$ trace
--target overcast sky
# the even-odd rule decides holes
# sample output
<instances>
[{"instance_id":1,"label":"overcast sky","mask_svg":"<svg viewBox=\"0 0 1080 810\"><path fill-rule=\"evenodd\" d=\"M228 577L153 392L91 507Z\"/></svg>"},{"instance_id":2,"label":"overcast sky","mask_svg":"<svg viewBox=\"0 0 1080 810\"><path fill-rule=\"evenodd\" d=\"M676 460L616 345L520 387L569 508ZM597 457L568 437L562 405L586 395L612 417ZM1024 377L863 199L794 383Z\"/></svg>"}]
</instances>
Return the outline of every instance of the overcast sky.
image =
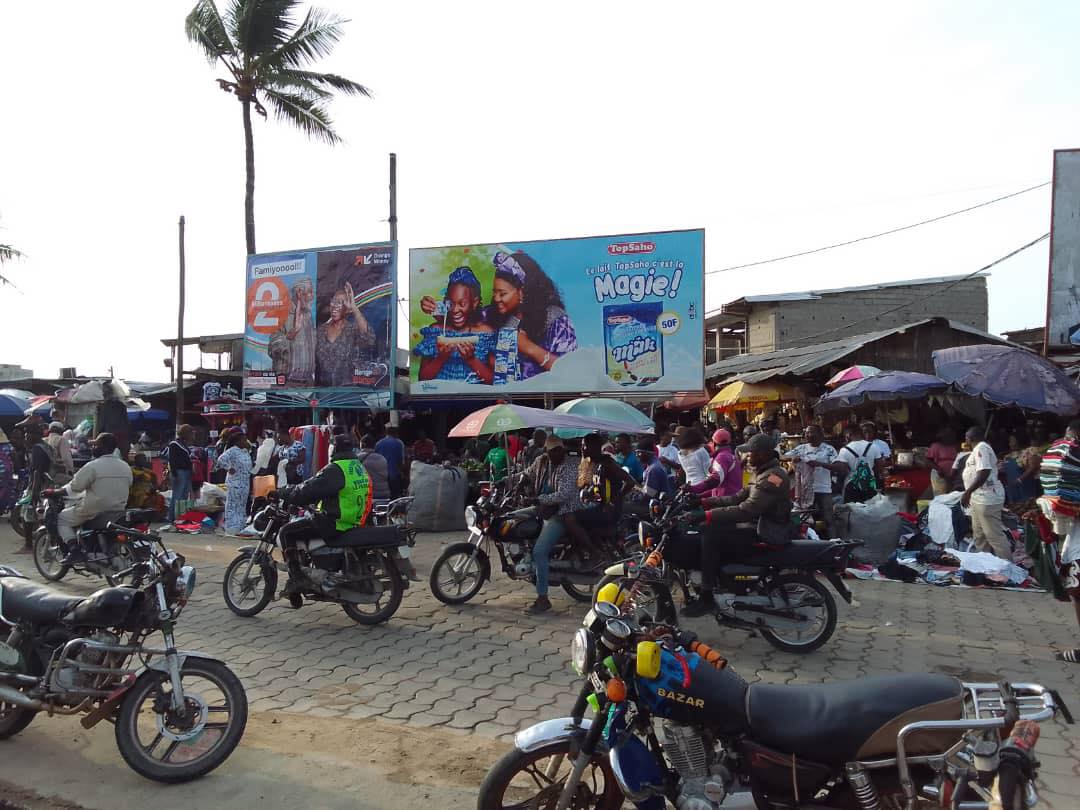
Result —
<instances>
[{"instance_id":1,"label":"overcast sky","mask_svg":"<svg viewBox=\"0 0 1080 810\"><path fill-rule=\"evenodd\" d=\"M275 121L255 121L256 217L259 252L386 239L387 152L398 152L401 267L408 247L705 227L707 268L715 269L840 241L964 207L1050 178L1053 148L1080 147L1076 76L1080 74L1080 3L949 2L766 4L619 2L320 3L352 20L334 56L319 64L372 87L374 99L338 98L331 110L345 145L328 148ZM185 39L182 22L192 2L126 0L109 4L0 4L0 240L24 251L28 258L2 268L22 292L0 287L0 360L53 376L61 365L136 379L168 379L160 338L176 334L176 220L183 213L188 221L188 335L241 331L244 301L243 154L240 104L213 82L218 75ZM709 308L745 294L809 289L970 272L1049 230L1049 188L941 223L811 257L707 277ZM991 331L1042 325L1048 249L1045 243L994 269L990 284Z\"/></svg>"}]
</instances>

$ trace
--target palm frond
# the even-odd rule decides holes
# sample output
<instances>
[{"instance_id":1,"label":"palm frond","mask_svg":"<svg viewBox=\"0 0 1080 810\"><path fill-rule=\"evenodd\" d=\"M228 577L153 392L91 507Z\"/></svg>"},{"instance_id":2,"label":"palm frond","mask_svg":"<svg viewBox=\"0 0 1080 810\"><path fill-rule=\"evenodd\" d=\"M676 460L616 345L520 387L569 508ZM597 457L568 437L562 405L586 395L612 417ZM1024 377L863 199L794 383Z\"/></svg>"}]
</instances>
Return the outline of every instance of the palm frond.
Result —
<instances>
[{"instance_id":1,"label":"palm frond","mask_svg":"<svg viewBox=\"0 0 1080 810\"><path fill-rule=\"evenodd\" d=\"M206 56L209 62L214 63L218 58L235 57L236 52L214 0L199 0L185 19L185 31L189 40L199 46Z\"/></svg>"},{"instance_id":2,"label":"palm frond","mask_svg":"<svg viewBox=\"0 0 1080 810\"><path fill-rule=\"evenodd\" d=\"M264 54L271 53L288 41L295 22L295 11L300 4L299 0L234 0L228 14L238 49L243 53L247 60L253 61Z\"/></svg>"},{"instance_id":3,"label":"palm frond","mask_svg":"<svg viewBox=\"0 0 1080 810\"><path fill-rule=\"evenodd\" d=\"M286 92L298 91L301 95L305 95L315 99L329 100L333 94L330 90L320 86L295 72L275 73L267 77L257 75L256 80L259 88L263 90L275 90Z\"/></svg>"},{"instance_id":4,"label":"palm frond","mask_svg":"<svg viewBox=\"0 0 1080 810\"><path fill-rule=\"evenodd\" d=\"M299 93L264 88L263 93L273 108L277 119L291 123L309 136L331 144L338 144L341 140L332 127L332 122L326 110L320 105L319 100Z\"/></svg>"},{"instance_id":5,"label":"palm frond","mask_svg":"<svg viewBox=\"0 0 1080 810\"><path fill-rule=\"evenodd\" d=\"M0 263L12 261L23 257L22 253L9 245L0 244Z\"/></svg>"},{"instance_id":6,"label":"palm frond","mask_svg":"<svg viewBox=\"0 0 1080 810\"><path fill-rule=\"evenodd\" d=\"M276 74L275 81L282 81L282 77L288 76L289 80L300 79L323 91L335 90L348 95L359 95L370 98L373 92L368 88L347 78L335 74L293 69Z\"/></svg>"},{"instance_id":7,"label":"palm frond","mask_svg":"<svg viewBox=\"0 0 1080 810\"><path fill-rule=\"evenodd\" d=\"M319 58L329 55L343 34L342 24L346 21L323 10L311 8L303 21L286 41L272 51L259 57L259 69L279 71L298 68Z\"/></svg>"}]
</instances>

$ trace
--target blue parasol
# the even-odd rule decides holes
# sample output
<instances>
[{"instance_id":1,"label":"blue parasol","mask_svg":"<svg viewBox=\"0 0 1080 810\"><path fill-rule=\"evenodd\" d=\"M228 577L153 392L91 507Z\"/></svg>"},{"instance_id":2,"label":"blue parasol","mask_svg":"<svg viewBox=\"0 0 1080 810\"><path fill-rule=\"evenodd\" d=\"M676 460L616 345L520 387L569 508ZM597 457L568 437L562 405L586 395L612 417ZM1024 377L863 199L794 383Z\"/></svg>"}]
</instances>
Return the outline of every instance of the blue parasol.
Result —
<instances>
[{"instance_id":1,"label":"blue parasol","mask_svg":"<svg viewBox=\"0 0 1080 810\"><path fill-rule=\"evenodd\" d=\"M24 412L31 406L30 400L22 397L13 393L4 393L0 395L0 418L24 417Z\"/></svg>"},{"instance_id":2,"label":"blue parasol","mask_svg":"<svg viewBox=\"0 0 1080 810\"><path fill-rule=\"evenodd\" d=\"M920 399L932 393L941 393L947 390L949 384L937 376L914 372L898 371L884 371L872 376L845 383L820 398L814 407L815 411L820 412L858 406L868 401L886 401L902 399Z\"/></svg>"},{"instance_id":3,"label":"blue parasol","mask_svg":"<svg viewBox=\"0 0 1080 810\"><path fill-rule=\"evenodd\" d=\"M937 350L932 354L937 375L963 393L986 400L997 405L1068 416L1080 412L1080 391L1061 369L1049 361L1026 349L1004 345L981 344Z\"/></svg>"}]
</instances>

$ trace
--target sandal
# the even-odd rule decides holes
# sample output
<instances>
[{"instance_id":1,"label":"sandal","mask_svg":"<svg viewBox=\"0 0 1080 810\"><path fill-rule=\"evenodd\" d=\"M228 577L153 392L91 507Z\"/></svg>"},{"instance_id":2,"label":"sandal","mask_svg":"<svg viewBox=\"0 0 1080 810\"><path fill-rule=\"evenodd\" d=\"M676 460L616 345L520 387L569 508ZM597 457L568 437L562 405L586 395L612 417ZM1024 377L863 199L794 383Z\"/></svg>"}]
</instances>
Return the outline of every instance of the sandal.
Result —
<instances>
[{"instance_id":1,"label":"sandal","mask_svg":"<svg viewBox=\"0 0 1080 810\"><path fill-rule=\"evenodd\" d=\"M1075 648L1057 652L1055 655L1056 659L1062 661L1075 664L1080 663L1080 648Z\"/></svg>"}]
</instances>

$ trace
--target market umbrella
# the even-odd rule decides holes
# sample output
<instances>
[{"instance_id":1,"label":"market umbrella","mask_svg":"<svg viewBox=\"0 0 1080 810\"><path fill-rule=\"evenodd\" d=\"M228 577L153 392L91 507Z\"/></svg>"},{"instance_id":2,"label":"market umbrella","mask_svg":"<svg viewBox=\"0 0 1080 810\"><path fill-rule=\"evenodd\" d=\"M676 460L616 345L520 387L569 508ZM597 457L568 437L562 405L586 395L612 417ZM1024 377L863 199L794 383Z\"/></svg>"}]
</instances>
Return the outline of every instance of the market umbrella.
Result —
<instances>
[{"instance_id":1,"label":"market umbrella","mask_svg":"<svg viewBox=\"0 0 1080 810\"><path fill-rule=\"evenodd\" d=\"M653 433L651 422L647 428L635 424L570 414L511 404L500 404L481 409L471 414L456 425L448 434L450 438L465 438L511 431L540 428L564 428L581 429L587 432L594 431L638 433Z\"/></svg>"},{"instance_id":2,"label":"market umbrella","mask_svg":"<svg viewBox=\"0 0 1080 810\"><path fill-rule=\"evenodd\" d=\"M710 398L707 392L688 392L686 393L678 393L672 399L665 401L662 405L665 409L677 411L686 410L693 410L705 407L709 403Z\"/></svg>"},{"instance_id":3,"label":"market umbrella","mask_svg":"<svg viewBox=\"0 0 1080 810\"><path fill-rule=\"evenodd\" d=\"M10 393L0 394L0 418L22 417L25 411L30 407L30 403L29 399Z\"/></svg>"},{"instance_id":4,"label":"market umbrella","mask_svg":"<svg viewBox=\"0 0 1080 810\"><path fill-rule=\"evenodd\" d=\"M827 381L824 385L828 388L834 388L850 382L864 379L872 377L881 373L880 369L876 367L868 365L853 365L839 372Z\"/></svg>"},{"instance_id":5,"label":"market umbrella","mask_svg":"<svg viewBox=\"0 0 1080 810\"><path fill-rule=\"evenodd\" d=\"M936 376L914 372L898 371L883 371L871 377L853 380L840 386L821 397L815 405L814 410L820 412L857 406L868 401L885 401L903 399L919 399L929 394L944 392L948 387L948 383Z\"/></svg>"},{"instance_id":6,"label":"market umbrella","mask_svg":"<svg viewBox=\"0 0 1080 810\"><path fill-rule=\"evenodd\" d=\"M628 403L621 400L595 397L588 397L574 399L559 405L554 409L554 413L567 414L602 419L612 422L621 422L631 426L636 426L636 429L625 429L621 432L636 433L653 432L653 421L647 416ZM577 438L588 434L592 429L563 427L555 430L556 435L565 438Z\"/></svg>"},{"instance_id":7,"label":"market umbrella","mask_svg":"<svg viewBox=\"0 0 1080 810\"><path fill-rule=\"evenodd\" d=\"M965 394L982 398L997 405L1068 416L1080 412L1080 390L1059 367L1030 351L1016 347L992 344L979 344L933 351L933 358L936 374Z\"/></svg>"},{"instance_id":8,"label":"market umbrella","mask_svg":"<svg viewBox=\"0 0 1080 810\"><path fill-rule=\"evenodd\" d=\"M784 383L774 382L752 384L737 380L728 384L717 393L708 403L708 408L712 410L721 410L735 406L745 406L772 402L793 401L798 398L798 391L793 387Z\"/></svg>"}]
</instances>

